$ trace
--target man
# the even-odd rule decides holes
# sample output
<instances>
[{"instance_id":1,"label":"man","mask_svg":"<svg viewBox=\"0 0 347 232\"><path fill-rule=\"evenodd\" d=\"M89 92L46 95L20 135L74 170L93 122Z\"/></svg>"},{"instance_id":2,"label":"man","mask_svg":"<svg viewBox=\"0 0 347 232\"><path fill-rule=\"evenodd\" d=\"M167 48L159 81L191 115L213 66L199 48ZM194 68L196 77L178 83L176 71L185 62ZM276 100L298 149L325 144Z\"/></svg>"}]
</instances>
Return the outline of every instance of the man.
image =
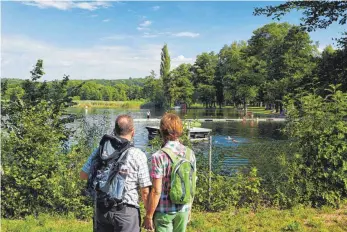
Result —
<instances>
[{"instance_id":1,"label":"man","mask_svg":"<svg viewBox=\"0 0 347 232\"><path fill-rule=\"evenodd\" d=\"M171 176L173 164L171 157L176 156L188 159L196 171L196 160L194 152L180 142L179 139L183 132L183 128L181 120L176 114L166 113L162 118L160 124L160 132L162 136L164 147L152 155L152 164L151 175L153 182L152 189L148 200L148 204L144 224L145 229L150 230L155 229L156 232L185 232L188 223L190 219L192 201L185 204L175 204L170 197L170 192L172 181ZM170 152L168 153L168 148Z\"/></svg>"},{"instance_id":2,"label":"man","mask_svg":"<svg viewBox=\"0 0 347 232\"><path fill-rule=\"evenodd\" d=\"M96 216L96 231L101 232L115 231L120 232L131 232L140 231L140 220L138 188L140 188L141 195L145 208L147 208L147 200L151 184L146 156L140 149L132 147L132 143L131 142L135 134L133 119L127 115L121 115L116 118L114 133L116 138L106 145L110 146L103 149L114 149L111 154L118 153L118 157L127 152L127 154L124 159L125 160L121 167L122 172L122 176L126 175L124 186L122 193L122 202L120 203L114 204L108 207L98 201L96 205ZM87 180L90 172L93 160L99 153L99 145L90 156L82 169L80 176L81 179ZM104 140L105 135L100 143Z\"/></svg>"}]
</instances>

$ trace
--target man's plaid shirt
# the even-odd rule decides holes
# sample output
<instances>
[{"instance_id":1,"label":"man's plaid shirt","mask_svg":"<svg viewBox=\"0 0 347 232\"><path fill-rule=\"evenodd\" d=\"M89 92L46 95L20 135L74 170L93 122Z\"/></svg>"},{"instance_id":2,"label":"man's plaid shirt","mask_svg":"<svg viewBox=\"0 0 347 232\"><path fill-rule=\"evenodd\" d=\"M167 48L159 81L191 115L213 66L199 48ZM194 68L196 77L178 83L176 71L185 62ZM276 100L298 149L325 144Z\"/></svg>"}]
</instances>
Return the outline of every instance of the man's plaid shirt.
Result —
<instances>
[{"instance_id":1,"label":"man's plaid shirt","mask_svg":"<svg viewBox=\"0 0 347 232\"><path fill-rule=\"evenodd\" d=\"M170 188L170 182L172 162L168 155L160 150L152 155L151 160L152 165L150 174L153 179L162 178L162 190L159 202L155 212L167 213L173 212L186 212L190 210L191 205L183 205L173 204L170 200L169 192ZM173 153L179 156L185 157L186 151L186 147L178 141L168 141L164 147L171 149ZM191 157L191 161L196 168L196 161L195 156L193 151Z\"/></svg>"},{"instance_id":2,"label":"man's plaid shirt","mask_svg":"<svg viewBox=\"0 0 347 232\"><path fill-rule=\"evenodd\" d=\"M128 170L128 175L126 179L125 186L124 201L125 203L139 207L139 200L138 187L147 187L152 185L150 180L147 159L146 155L140 149L136 148L130 148L126 161L125 165ZM85 173L89 174L91 163L92 158L97 154L99 148L96 148L90 156L85 164L82 169Z\"/></svg>"}]
</instances>

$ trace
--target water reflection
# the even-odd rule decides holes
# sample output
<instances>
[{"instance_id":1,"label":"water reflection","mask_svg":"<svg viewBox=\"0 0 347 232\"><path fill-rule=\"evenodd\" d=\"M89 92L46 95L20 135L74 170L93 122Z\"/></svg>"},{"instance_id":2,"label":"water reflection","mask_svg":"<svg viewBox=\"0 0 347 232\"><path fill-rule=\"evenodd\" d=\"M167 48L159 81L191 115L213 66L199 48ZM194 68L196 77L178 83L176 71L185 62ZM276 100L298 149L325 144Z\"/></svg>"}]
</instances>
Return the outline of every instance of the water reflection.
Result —
<instances>
[{"instance_id":1,"label":"water reflection","mask_svg":"<svg viewBox=\"0 0 347 232\"><path fill-rule=\"evenodd\" d=\"M222 172L229 173L236 167L243 165L247 165L248 160L238 156L235 152L236 148L241 145L259 143L270 140L283 140L287 138L281 133L281 129L285 126L283 122L266 121L262 122L254 121L243 121L239 122L231 121L226 122L202 122L201 127L212 129L214 153L213 155L214 159L218 159L222 156L221 160L215 160L213 166L222 166ZM68 112L79 114L86 117L86 120L95 123L101 127L108 127L99 130L110 133L114 127L114 122L117 116L125 113L131 115L134 119L142 118L146 118L147 109L136 110L120 109L104 109L90 108L86 109L72 108ZM238 118L238 113L233 109L214 109L210 110L200 109L190 109L185 112L181 111L175 112L182 117L186 114L188 118L221 118L225 117L230 118L234 117ZM135 122L135 131L134 142L135 146L146 152L148 145L148 134L146 126L158 126L159 122L144 121L140 122ZM209 149L209 141L201 142L193 144L195 152L201 152L207 157ZM160 110L151 109L151 118L159 118L163 115L164 111ZM102 118L108 117L109 123L101 125ZM77 128L79 122L76 122L69 126Z\"/></svg>"}]
</instances>

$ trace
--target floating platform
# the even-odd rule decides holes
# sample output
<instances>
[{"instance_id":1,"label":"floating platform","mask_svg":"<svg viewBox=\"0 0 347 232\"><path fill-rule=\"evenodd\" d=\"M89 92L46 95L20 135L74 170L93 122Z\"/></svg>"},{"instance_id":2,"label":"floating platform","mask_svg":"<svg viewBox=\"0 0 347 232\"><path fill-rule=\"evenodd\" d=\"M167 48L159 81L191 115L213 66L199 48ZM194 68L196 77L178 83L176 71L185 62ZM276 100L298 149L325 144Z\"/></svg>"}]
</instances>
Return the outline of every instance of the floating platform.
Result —
<instances>
[{"instance_id":1,"label":"floating platform","mask_svg":"<svg viewBox=\"0 0 347 232\"><path fill-rule=\"evenodd\" d=\"M212 130L213 129L192 127L193 128L188 129L189 131L189 135L191 140L194 141L208 140L209 138L210 133ZM160 130L158 126L146 126L146 128L148 131L148 139L150 140L152 139L160 133Z\"/></svg>"},{"instance_id":2,"label":"floating platform","mask_svg":"<svg viewBox=\"0 0 347 232\"><path fill-rule=\"evenodd\" d=\"M185 121L189 121L208 122L235 122L250 121L263 122L267 121L278 122L282 122L286 121L286 118L262 118L244 119L224 119L208 118L204 118L202 119L185 119ZM134 119L134 122L160 122L161 118L151 118L149 119Z\"/></svg>"}]
</instances>

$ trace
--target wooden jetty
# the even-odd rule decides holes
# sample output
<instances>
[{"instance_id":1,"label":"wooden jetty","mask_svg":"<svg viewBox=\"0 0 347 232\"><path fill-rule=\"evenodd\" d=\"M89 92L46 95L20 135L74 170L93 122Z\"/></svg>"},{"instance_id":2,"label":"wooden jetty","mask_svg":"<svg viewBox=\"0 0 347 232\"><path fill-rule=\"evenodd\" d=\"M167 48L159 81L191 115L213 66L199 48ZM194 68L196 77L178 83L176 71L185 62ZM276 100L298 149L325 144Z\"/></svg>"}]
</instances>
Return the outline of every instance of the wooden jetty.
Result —
<instances>
[{"instance_id":1,"label":"wooden jetty","mask_svg":"<svg viewBox=\"0 0 347 232\"><path fill-rule=\"evenodd\" d=\"M212 130L213 129L192 127L192 128L187 129L189 130L189 136L192 142L193 141L209 140L209 135ZM148 131L148 139L150 140L152 139L160 133L160 130L158 126L146 126L146 128Z\"/></svg>"}]
</instances>

